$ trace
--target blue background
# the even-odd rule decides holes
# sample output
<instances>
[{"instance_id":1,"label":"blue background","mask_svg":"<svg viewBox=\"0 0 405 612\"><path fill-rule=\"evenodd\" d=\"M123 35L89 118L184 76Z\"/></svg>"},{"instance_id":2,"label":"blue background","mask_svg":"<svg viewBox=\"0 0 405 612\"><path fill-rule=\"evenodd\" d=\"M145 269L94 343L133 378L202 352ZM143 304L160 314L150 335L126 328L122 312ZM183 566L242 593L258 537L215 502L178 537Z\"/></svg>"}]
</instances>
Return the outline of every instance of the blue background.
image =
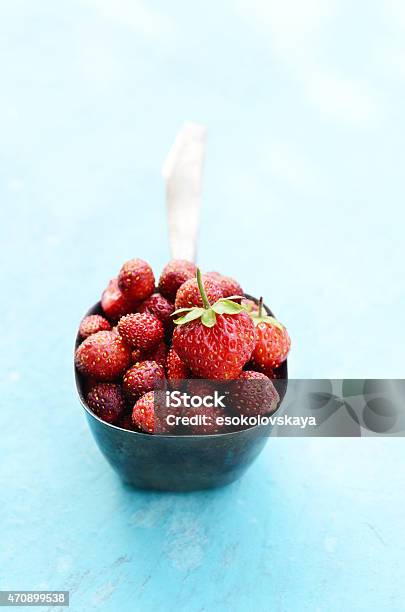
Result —
<instances>
[{"instance_id":1,"label":"blue background","mask_svg":"<svg viewBox=\"0 0 405 612\"><path fill-rule=\"evenodd\" d=\"M0 588L5 589L70 589L72 610L247 610L314 611L404 609L404 448L402 439L273 439L245 478L223 490L183 495L139 493L122 486L95 448L73 389L72 348L79 319L126 259L137 255L150 261L158 275L169 256L160 167L179 127L187 118L205 124L209 132L198 259L201 266L237 276L247 293L262 294L291 332L290 374L297 377L403 377L404 352L404 183L405 7L397 0L354 3L344 0L231 1L195 3L130 0L73 0L66 2L15 0L0 6L0 159L2 330L1 375L0 548Z\"/></svg>"}]
</instances>

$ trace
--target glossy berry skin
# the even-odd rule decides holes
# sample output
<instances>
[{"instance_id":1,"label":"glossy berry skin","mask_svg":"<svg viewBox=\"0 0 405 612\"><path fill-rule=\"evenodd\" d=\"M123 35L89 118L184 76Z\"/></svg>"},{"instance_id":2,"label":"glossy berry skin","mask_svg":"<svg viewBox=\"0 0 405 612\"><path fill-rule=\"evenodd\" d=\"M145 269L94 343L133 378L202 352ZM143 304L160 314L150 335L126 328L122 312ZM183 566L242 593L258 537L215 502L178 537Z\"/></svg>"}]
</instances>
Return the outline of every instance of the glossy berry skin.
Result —
<instances>
[{"instance_id":1,"label":"glossy berry skin","mask_svg":"<svg viewBox=\"0 0 405 612\"><path fill-rule=\"evenodd\" d=\"M187 380L190 376L190 369L186 365L180 358L176 352L172 347L168 352L166 360L166 372L168 380Z\"/></svg>"},{"instance_id":2,"label":"glossy berry skin","mask_svg":"<svg viewBox=\"0 0 405 612\"><path fill-rule=\"evenodd\" d=\"M206 274L220 285L223 295L223 297L227 297L239 295L243 295L243 290L239 283L234 279L230 277L221 274L217 272L210 272Z\"/></svg>"},{"instance_id":3,"label":"glossy berry skin","mask_svg":"<svg viewBox=\"0 0 405 612\"><path fill-rule=\"evenodd\" d=\"M198 286L197 280L196 278L192 278L183 283L177 291L175 303L175 309L183 308L187 308L195 306L202 307L203 303ZM222 297L223 297L223 293L220 284L211 278L203 274L202 278L205 290L209 303L212 304Z\"/></svg>"},{"instance_id":4,"label":"glossy berry skin","mask_svg":"<svg viewBox=\"0 0 405 612\"><path fill-rule=\"evenodd\" d=\"M132 422L135 427L146 433L154 434L154 392L150 391L143 395L134 405L132 413Z\"/></svg>"},{"instance_id":5,"label":"glossy berry skin","mask_svg":"<svg viewBox=\"0 0 405 612\"><path fill-rule=\"evenodd\" d=\"M159 280L159 292L165 297L172 302L174 303L177 291L182 284L187 280L194 277L196 273L196 268L195 264L186 260L171 260L165 267L163 270Z\"/></svg>"},{"instance_id":6,"label":"glossy berry skin","mask_svg":"<svg viewBox=\"0 0 405 612\"><path fill-rule=\"evenodd\" d=\"M134 405L132 413L133 426L146 433L155 434L166 434L171 432L174 426L167 423L166 418L169 414L177 414L178 410L164 410L163 398L159 398L155 391L150 391L142 396Z\"/></svg>"},{"instance_id":7,"label":"glossy berry skin","mask_svg":"<svg viewBox=\"0 0 405 612\"><path fill-rule=\"evenodd\" d=\"M123 340L123 339L112 331L101 331L90 336L82 342L76 350L75 359L76 366L80 373L86 376L93 378L98 381L114 381L127 369L131 362L131 349Z\"/></svg>"},{"instance_id":8,"label":"glossy berry skin","mask_svg":"<svg viewBox=\"0 0 405 612\"><path fill-rule=\"evenodd\" d=\"M132 259L123 264L118 277L118 287L133 303L138 303L149 297L153 292L155 285L155 279L152 269L148 263L141 259Z\"/></svg>"},{"instance_id":9,"label":"glossy berry skin","mask_svg":"<svg viewBox=\"0 0 405 612\"><path fill-rule=\"evenodd\" d=\"M266 322L261 322L256 325L257 341L252 356L252 362L256 368L263 372L267 372L273 368L275 368L285 361L289 352L291 343L288 333L284 326L282 330L275 326Z\"/></svg>"},{"instance_id":10,"label":"glossy berry skin","mask_svg":"<svg viewBox=\"0 0 405 612\"><path fill-rule=\"evenodd\" d=\"M231 392L231 407L234 412L247 416L255 416L268 414L274 412L278 405L280 399L278 393L271 380L265 374L254 371L243 371L233 385Z\"/></svg>"},{"instance_id":11,"label":"glossy berry skin","mask_svg":"<svg viewBox=\"0 0 405 612\"><path fill-rule=\"evenodd\" d=\"M147 313L152 314L158 318L162 323L166 331L169 332L173 330L173 321L171 315L174 311L174 304L168 300L159 293L154 293L141 304L138 308L138 313Z\"/></svg>"},{"instance_id":12,"label":"glossy berry skin","mask_svg":"<svg viewBox=\"0 0 405 612\"><path fill-rule=\"evenodd\" d=\"M90 315L85 317L81 322L79 329L79 333L81 337L85 339L91 335L100 331L107 331L111 330L111 326L109 322L105 318L100 315Z\"/></svg>"},{"instance_id":13,"label":"glossy berry skin","mask_svg":"<svg viewBox=\"0 0 405 612\"><path fill-rule=\"evenodd\" d=\"M115 278L110 281L107 287L102 294L101 299L101 306L107 318L112 321L115 322L122 316L132 311L133 309L133 305L130 299L122 293L118 286L118 280Z\"/></svg>"},{"instance_id":14,"label":"glossy berry skin","mask_svg":"<svg viewBox=\"0 0 405 612\"><path fill-rule=\"evenodd\" d=\"M164 336L164 330L161 321L153 315L146 313L133 313L125 316L120 319L118 325L118 331L120 335L130 346L144 350L150 350L163 340Z\"/></svg>"},{"instance_id":15,"label":"glossy berry skin","mask_svg":"<svg viewBox=\"0 0 405 612\"><path fill-rule=\"evenodd\" d=\"M192 371L197 376L208 379L233 379L238 377L244 365L250 358L256 343L256 333L252 319L245 311L234 315L225 314L216 316L216 324L212 327L205 327L200 320L195 320L185 324L176 326L173 336L173 347L179 356Z\"/></svg>"},{"instance_id":16,"label":"glossy berry skin","mask_svg":"<svg viewBox=\"0 0 405 612\"><path fill-rule=\"evenodd\" d=\"M97 383L88 393L86 399L87 404L92 411L103 420L109 423L116 423L123 413L125 409L125 403L120 385L111 383Z\"/></svg>"},{"instance_id":17,"label":"glossy berry skin","mask_svg":"<svg viewBox=\"0 0 405 612\"><path fill-rule=\"evenodd\" d=\"M123 387L124 393L129 400L136 400L144 394L154 389L156 382L165 380L165 375L163 367L153 361L143 361L135 364L129 369L128 369L123 378Z\"/></svg>"}]
</instances>

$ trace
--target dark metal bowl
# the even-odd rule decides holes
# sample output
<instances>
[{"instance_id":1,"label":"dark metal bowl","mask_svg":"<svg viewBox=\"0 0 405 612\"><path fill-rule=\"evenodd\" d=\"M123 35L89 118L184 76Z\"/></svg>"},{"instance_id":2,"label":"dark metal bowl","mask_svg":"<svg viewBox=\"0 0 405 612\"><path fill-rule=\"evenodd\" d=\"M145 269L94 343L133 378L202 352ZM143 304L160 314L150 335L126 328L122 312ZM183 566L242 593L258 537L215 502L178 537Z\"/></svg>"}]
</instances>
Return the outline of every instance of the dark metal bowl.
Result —
<instances>
[{"instance_id":1,"label":"dark metal bowl","mask_svg":"<svg viewBox=\"0 0 405 612\"><path fill-rule=\"evenodd\" d=\"M189 491L216 487L230 483L241 477L263 449L272 426L258 426L234 432L210 435L152 435L126 430L103 421L88 408L85 401L83 380L75 367L75 375L77 391L94 438L99 448L107 460L123 481L139 488L174 491ZM99 302L85 314L102 314L101 304ZM287 380L287 361L279 367L281 378ZM75 350L81 341L78 335L75 344ZM266 306L267 313L272 314ZM256 300L250 296L246 295L250 299Z\"/></svg>"}]
</instances>

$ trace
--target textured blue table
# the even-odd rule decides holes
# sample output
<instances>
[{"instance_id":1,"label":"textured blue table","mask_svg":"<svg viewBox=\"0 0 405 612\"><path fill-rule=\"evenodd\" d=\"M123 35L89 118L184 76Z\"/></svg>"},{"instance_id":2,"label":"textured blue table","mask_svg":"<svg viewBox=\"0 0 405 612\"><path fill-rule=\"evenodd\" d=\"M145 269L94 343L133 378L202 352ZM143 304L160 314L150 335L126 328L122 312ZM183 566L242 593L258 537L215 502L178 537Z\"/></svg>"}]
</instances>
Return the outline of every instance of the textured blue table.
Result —
<instances>
[{"instance_id":1,"label":"textured blue table","mask_svg":"<svg viewBox=\"0 0 405 612\"><path fill-rule=\"evenodd\" d=\"M95 447L73 388L72 355L74 336L81 317L125 259L138 255L149 260L158 273L168 257L160 165L180 124L187 117L208 125L209 142L199 255L201 267L237 275L247 292L263 295L290 330L293 341L289 374L304 377L403 377L405 335L403 263L403 84L402 15L375 2L366 14L342 2L328 3L287 3L234 2L196 6L174 1L170 15L164 2L84 1L31 3L23 0L0 7L2 95L0 99L1 316L0 588L5 589L70 589L72 610L199 611L203 610L356 611L404 610L404 445L402 439L272 439L249 473L240 482L218 491L174 495L138 492L121 485Z\"/></svg>"}]
</instances>

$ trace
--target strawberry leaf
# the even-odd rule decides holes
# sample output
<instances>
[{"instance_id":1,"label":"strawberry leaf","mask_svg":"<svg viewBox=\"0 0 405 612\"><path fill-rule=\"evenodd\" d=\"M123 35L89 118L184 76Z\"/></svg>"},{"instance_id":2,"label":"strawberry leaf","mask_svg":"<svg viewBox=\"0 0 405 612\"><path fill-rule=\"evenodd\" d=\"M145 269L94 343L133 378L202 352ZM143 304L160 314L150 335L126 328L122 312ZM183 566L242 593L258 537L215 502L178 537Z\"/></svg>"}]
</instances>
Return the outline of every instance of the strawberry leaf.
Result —
<instances>
[{"instance_id":1,"label":"strawberry leaf","mask_svg":"<svg viewBox=\"0 0 405 612\"><path fill-rule=\"evenodd\" d=\"M213 311L218 314L236 314L244 310L243 306L232 301L228 299L219 299L212 307Z\"/></svg>"},{"instance_id":2,"label":"strawberry leaf","mask_svg":"<svg viewBox=\"0 0 405 612\"><path fill-rule=\"evenodd\" d=\"M172 313L171 312L171 316L175 316L176 315L184 312L188 312L194 309L196 307L183 307L185 308L180 308L176 310Z\"/></svg>"},{"instance_id":3,"label":"strawberry leaf","mask_svg":"<svg viewBox=\"0 0 405 612\"><path fill-rule=\"evenodd\" d=\"M205 310L204 311L201 317L201 321L204 326L209 327L209 328L214 326L216 322L216 316L214 310L210 308Z\"/></svg>"},{"instance_id":4,"label":"strawberry leaf","mask_svg":"<svg viewBox=\"0 0 405 612\"><path fill-rule=\"evenodd\" d=\"M178 319L174 320L175 325L180 325L185 324L193 320L200 318L206 312L208 312L203 308L194 308L190 310L186 314Z\"/></svg>"}]
</instances>

